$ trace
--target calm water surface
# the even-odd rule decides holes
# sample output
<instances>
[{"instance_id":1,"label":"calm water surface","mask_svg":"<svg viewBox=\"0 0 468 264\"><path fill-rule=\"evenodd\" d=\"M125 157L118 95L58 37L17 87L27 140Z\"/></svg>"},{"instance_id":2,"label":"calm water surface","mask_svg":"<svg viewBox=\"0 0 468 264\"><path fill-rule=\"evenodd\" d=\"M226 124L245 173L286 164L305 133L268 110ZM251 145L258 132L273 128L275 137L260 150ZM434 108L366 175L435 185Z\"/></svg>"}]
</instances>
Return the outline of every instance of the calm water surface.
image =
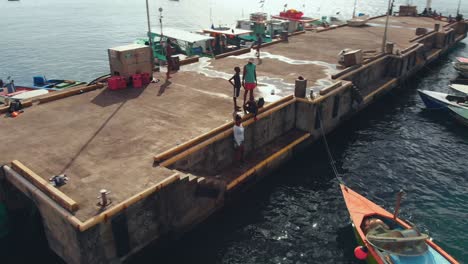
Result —
<instances>
[{"instance_id":1,"label":"calm water surface","mask_svg":"<svg viewBox=\"0 0 468 264\"><path fill-rule=\"evenodd\" d=\"M345 181L350 187L388 209L393 210L395 193L402 188L407 192L400 215L409 219L434 238L436 242L463 263L468 263L468 235L468 185L467 180L468 130L444 115L424 110L415 89L446 91L448 80L456 76L450 64L456 56L468 56L466 40L439 62L432 65L406 85L407 89L390 94L344 125L329 137L330 146ZM355 243L346 209L321 143L317 143L280 169L239 200L185 236L177 243L157 252L151 247L129 260L132 263L357 263L352 254ZM30 83L33 75L44 74L50 78L57 77L88 81L108 71L106 48L131 42L146 33L145 1L104 0L94 1L22 0L18 2L0 1L0 78L11 76L19 83ZM261 9L257 1L240 0L236 1L180 0L180 2L166 1L151 1L153 26L160 26L156 22L156 9L161 5L164 9L164 25L195 30L214 24L230 24L240 17ZM50 251L39 233L18 232L12 240L7 254L11 263L39 262L44 263L61 263ZM339 12L342 17L350 17L352 10L353 0L324 1L266 1L264 12L277 13L285 2L292 8L303 9L309 16L330 15ZM375 15L384 13L386 1L368 1L358 1L358 11ZM434 1L433 8L445 14L455 13L458 0ZM468 13L468 1L464 1L461 12ZM417 5L426 1L411 1Z\"/></svg>"}]
</instances>

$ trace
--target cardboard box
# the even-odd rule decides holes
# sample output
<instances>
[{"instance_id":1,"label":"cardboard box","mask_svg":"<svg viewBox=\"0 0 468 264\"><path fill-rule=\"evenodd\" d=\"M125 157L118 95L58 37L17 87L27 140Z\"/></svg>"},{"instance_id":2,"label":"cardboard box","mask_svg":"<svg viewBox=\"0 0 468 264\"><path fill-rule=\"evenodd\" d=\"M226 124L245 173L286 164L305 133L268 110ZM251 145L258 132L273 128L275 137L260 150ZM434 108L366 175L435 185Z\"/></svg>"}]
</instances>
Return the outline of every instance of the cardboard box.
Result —
<instances>
[{"instance_id":1,"label":"cardboard box","mask_svg":"<svg viewBox=\"0 0 468 264\"><path fill-rule=\"evenodd\" d=\"M129 45L121 46L109 49L108 52L110 69L111 75L119 75L126 78L136 73L141 73L143 72L152 73L153 63L151 59L151 49L149 46L136 44L131 44Z\"/></svg>"},{"instance_id":2,"label":"cardboard box","mask_svg":"<svg viewBox=\"0 0 468 264\"><path fill-rule=\"evenodd\" d=\"M359 64L362 64L363 58L362 54L362 50L352 50L354 51L350 51L344 54L344 61L343 65L347 67Z\"/></svg>"}]
</instances>

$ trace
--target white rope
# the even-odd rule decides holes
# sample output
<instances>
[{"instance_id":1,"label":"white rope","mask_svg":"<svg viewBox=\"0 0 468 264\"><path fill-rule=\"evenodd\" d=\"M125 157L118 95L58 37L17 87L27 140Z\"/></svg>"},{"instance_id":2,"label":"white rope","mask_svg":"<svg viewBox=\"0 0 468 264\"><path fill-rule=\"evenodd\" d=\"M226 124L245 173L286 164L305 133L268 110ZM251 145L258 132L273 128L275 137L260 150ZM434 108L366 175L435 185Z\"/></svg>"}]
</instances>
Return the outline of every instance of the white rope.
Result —
<instances>
[{"instance_id":1,"label":"white rope","mask_svg":"<svg viewBox=\"0 0 468 264\"><path fill-rule=\"evenodd\" d=\"M335 176L339 183L344 184L344 183L336 167L335 161L330 150L326 137L323 124L322 118L321 114L322 115L320 106L319 105L318 111L318 115L322 137L325 145L326 150L328 155L329 161Z\"/></svg>"}]
</instances>

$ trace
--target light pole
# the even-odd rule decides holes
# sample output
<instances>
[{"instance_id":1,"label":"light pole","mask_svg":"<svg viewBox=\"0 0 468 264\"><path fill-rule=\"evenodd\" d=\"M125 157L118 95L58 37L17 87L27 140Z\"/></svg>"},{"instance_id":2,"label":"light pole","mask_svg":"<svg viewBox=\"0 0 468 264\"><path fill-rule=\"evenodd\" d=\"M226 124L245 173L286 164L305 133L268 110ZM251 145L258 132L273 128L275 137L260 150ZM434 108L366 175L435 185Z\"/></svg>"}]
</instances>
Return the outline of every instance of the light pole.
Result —
<instances>
[{"instance_id":1,"label":"light pole","mask_svg":"<svg viewBox=\"0 0 468 264\"><path fill-rule=\"evenodd\" d=\"M148 0L146 0L146 7L147 15L148 31L147 36L148 34L150 49L151 47L151 64L152 70L154 67L154 50L153 39L151 31L150 15L149 12L149 5Z\"/></svg>"},{"instance_id":2,"label":"light pole","mask_svg":"<svg viewBox=\"0 0 468 264\"><path fill-rule=\"evenodd\" d=\"M159 17L161 36L161 40L162 42L163 31L163 27L162 20L163 16L162 15L163 9L161 6L158 10L160 13Z\"/></svg>"},{"instance_id":3,"label":"light pole","mask_svg":"<svg viewBox=\"0 0 468 264\"><path fill-rule=\"evenodd\" d=\"M153 42L151 34L150 16L149 11L149 7L148 0L146 0L146 6L147 18L148 30L148 34L147 34L149 39L149 43L152 50L153 50Z\"/></svg>"},{"instance_id":4,"label":"light pole","mask_svg":"<svg viewBox=\"0 0 468 264\"><path fill-rule=\"evenodd\" d=\"M388 3L388 7L386 20L384 33L382 45L382 53L386 52L385 51L385 47L387 40L388 23L389 23L390 12L392 5L393 5L392 0L389 0Z\"/></svg>"},{"instance_id":5,"label":"light pole","mask_svg":"<svg viewBox=\"0 0 468 264\"><path fill-rule=\"evenodd\" d=\"M457 17L460 13L461 0L459 0L457 10Z\"/></svg>"}]
</instances>

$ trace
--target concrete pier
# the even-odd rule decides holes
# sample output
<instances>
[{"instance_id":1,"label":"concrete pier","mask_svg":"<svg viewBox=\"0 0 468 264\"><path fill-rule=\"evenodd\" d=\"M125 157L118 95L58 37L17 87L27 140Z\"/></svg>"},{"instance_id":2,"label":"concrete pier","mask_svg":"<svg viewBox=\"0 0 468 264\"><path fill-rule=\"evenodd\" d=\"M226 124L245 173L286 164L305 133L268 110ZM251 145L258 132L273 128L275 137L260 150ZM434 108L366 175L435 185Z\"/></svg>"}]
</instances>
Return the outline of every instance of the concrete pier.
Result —
<instances>
[{"instance_id":1,"label":"concrete pier","mask_svg":"<svg viewBox=\"0 0 468 264\"><path fill-rule=\"evenodd\" d=\"M256 182L318 138L323 130L329 132L359 111L445 53L458 42L465 38L468 28L465 21L450 24L430 18L412 17L391 17L388 41L394 44L384 53L380 50L385 21L382 16L369 21L369 26L358 28L345 26L321 32L309 32L291 36L288 42L279 42L261 49L261 59L256 61L259 80L257 96L263 96L267 102L255 121L251 115L243 116L247 164L239 166L235 163L232 134L232 89L226 80L233 75L235 66L243 66L249 58L254 57L254 52L217 59L202 59L198 62L184 66L168 82L164 82L164 73L154 73L163 81L143 88L111 91L101 86L76 88L67 94L33 100L19 117L2 120L0 156L0 193L17 193L32 201L41 214L45 233L51 248L68 263L119 263L151 242L160 239L173 239L207 218L224 205L226 199ZM338 54L342 49L363 50L363 63L343 69L338 64ZM295 80L302 75L316 96L310 98L308 89L305 98L294 97ZM56 188L47 183L49 178L64 173L71 179L66 185ZM110 205L103 207L98 204L101 189L109 190ZM12 196L0 195L8 206L14 202ZM426 34L416 35L416 28L427 28Z\"/></svg>"}]
</instances>

